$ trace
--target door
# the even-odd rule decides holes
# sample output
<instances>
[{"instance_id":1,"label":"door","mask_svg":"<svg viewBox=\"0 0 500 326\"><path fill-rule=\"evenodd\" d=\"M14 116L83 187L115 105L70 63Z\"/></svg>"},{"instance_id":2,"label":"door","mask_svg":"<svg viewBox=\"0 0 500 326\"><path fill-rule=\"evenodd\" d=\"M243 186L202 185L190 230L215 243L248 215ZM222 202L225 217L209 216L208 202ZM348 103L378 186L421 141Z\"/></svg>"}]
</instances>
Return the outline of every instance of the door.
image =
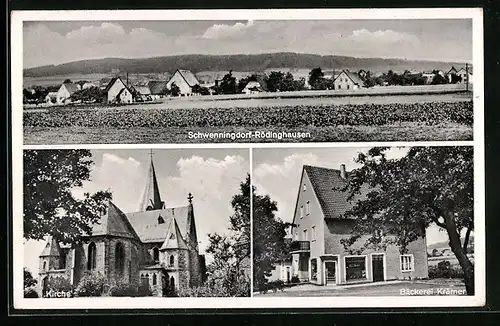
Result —
<instances>
[{"instance_id":1,"label":"door","mask_svg":"<svg viewBox=\"0 0 500 326\"><path fill-rule=\"evenodd\" d=\"M325 262L325 273L326 277L325 282L327 285L330 284L336 284L336 263L333 261L329 262Z\"/></svg>"},{"instance_id":2,"label":"door","mask_svg":"<svg viewBox=\"0 0 500 326\"><path fill-rule=\"evenodd\" d=\"M286 271L286 275L287 283L290 283L290 267L287 267Z\"/></svg>"},{"instance_id":3,"label":"door","mask_svg":"<svg viewBox=\"0 0 500 326\"><path fill-rule=\"evenodd\" d=\"M373 282L384 281L384 256L381 254L375 254L377 255L372 255L372 264Z\"/></svg>"}]
</instances>

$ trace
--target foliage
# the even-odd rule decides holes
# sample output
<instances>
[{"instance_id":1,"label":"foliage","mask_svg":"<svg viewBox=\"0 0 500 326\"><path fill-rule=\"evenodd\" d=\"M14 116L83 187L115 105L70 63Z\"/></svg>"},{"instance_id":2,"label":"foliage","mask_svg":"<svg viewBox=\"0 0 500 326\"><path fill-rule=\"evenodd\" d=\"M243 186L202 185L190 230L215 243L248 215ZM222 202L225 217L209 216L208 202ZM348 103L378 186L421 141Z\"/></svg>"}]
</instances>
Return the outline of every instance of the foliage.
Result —
<instances>
[{"instance_id":1,"label":"foliage","mask_svg":"<svg viewBox=\"0 0 500 326\"><path fill-rule=\"evenodd\" d=\"M403 158L390 159L385 155L388 148L374 147L366 153L360 153L355 161L363 166L351 172L348 184L341 190L349 192L349 200L354 201L354 206L343 215L354 218L354 225L350 237L343 242L346 249L350 248L364 235L369 235L362 247L384 248L389 245L397 245L402 253L406 252L409 244L425 235L425 230L431 225L435 225L447 231L450 246L464 272L464 279L468 295L474 293L474 270L471 262L467 256L468 239L474 228L473 211L473 147L449 147L411 147ZM461 231L467 231L463 245L460 238Z\"/></svg>"},{"instance_id":2,"label":"foliage","mask_svg":"<svg viewBox=\"0 0 500 326\"><path fill-rule=\"evenodd\" d=\"M286 233L287 224L276 218L275 214L277 210L277 206L276 202L272 201L268 195L263 196L256 193L256 189L254 186L253 191L253 235L253 283L257 288L262 284L266 283L266 277L270 276L275 264L279 262L288 255L288 248L284 240Z\"/></svg>"},{"instance_id":3,"label":"foliage","mask_svg":"<svg viewBox=\"0 0 500 326\"><path fill-rule=\"evenodd\" d=\"M200 86L201 85L197 84L192 87L192 92L196 94L205 95L209 95L210 93L208 89L208 88Z\"/></svg>"},{"instance_id":4,"label":"foliage","mask_svg":"<svg viewBox=\"0 0 500 326\"><path fill-rule=\"evenodd\" d=\"M236 78L232 75L232 71L228 71L230 72L224 76L220 83L216 88L216 93L219 94L235 94L237 93L237 89Z\"/></svg>"},{"instance_id":5,"label":"foliage","mask_svg":"<svg viewBox=\"0 0 500 326\"><path fill-rule=\"evenodd\" d=\"M80 101L83 103L92 103L101 102L106 94L98 87L93 86L91 87L79 90L73 93L69 98L73 101Z\"/></svg>"},{"instance_id":6,"label":"foliage","mask_svg":"<svg viewBox=\"0 0 500 326\"><path fill-rule=\"evenodd\" d=\"M240 93L241 93L249 82L253 81L257 81L257 75L253 74L252 75L239 79L237 85L237 92Z\"/></svg>"},{"instance_id":7,"label":"foliage","mask_svg":"<svg viewBox=\"0 0 500 326\"><path fill-rule=\"evenodd\" d=\"M25 290L27 288L36 286L37 282L38 281L34 278L33 277L30 271L29 271L25 266L23 270L24 274L24 286Z\"/></svg>"},{"instance_id":8,"label":"foliage","mask_svg":"<svg viewBox=\"0 0 500 326\"><path fill-rule=\"evenodd\" d=\"M175 82L171 84L169 92L169 95L176 97L180 95L180 89L176 84Z\"/></svg>"},{"instance_id":9,"label":"foliage","mask_svg":"<svg viewBox=\"0 0 500 326\"><path fill-rule=\"evenodd\" d=\"M431 82L432 85L447 84L447 79L441 75L437 73L436 73L433 78Z\"/></svg>"},{"instance_id":10,"label":"foliage","mask_svg":"<svg viewBox=\"0 0 500 326\"><path fill-rule=\"evenodd\" d=\"M315 90L324 89L325 83L324 73L320 67L316 68L313 68L309 73L309 77L308 81L311 88Z\"/></svg>"},{"instance_id":11,"label":"foliage","mask_svg":"<svg viewBox=\"0 0 500 326\"><path fill-rule=\"evenodd\" d=\"M70 79L66 79L63 81L63 85L64 84L72 83L72 80Z\"/></svg>"},{"instance_id":12,"label":"foliage","mask_svg":"<svg viewBox=\"0 0 500 326\"><path fill-rule=\"evenodd\" d=\"M24 198L24 235L25 239L42 240L47 235L53 235L59 242L70 243L80 240L81 236L90 234L92 225L100 219L100 214L105 211L107 199L111 199L111 193L104 191L99 191L93 194L85 193L83 199L78 199L73 196L72 191L75 187L82 187L84 181L89 180L92 163L90 150L27 150L23 152L24 162Z\"/></svg>"},{"instance_id":13,"label":"foliage","mask_svg":"<svg viewBox=\"0 0 500 326\"><path fill-rule=\"evenodd\" d=\"M433 279L436 278L455 278L462 279L464 278L464 274L462 269L458 266L451 266L450 262L448 261L440 261L437 266L430 266L429 269L429 278Z\"/></svg>"},{"instance_id":14,"label":"foliage","mask_svg":"<svg viewBox=\"0 0 500 326\"><path fill-rule=\"evenodd\" d=\"M300 280L297 275L296 275L292 276L292 277L290 281L290 283L300 283Z\"/></svg>"},{"instance_id":15,"label":"foliage","mask_svg":"<svg viewBox=\"0 0 500 326\"><path fill-rule=\"evenodd\" d=\"M49 92L49 88L39 87L41 86L36 86L31 89L31 90L24 88L23 91L23 103L36 103L36 104L40 103L45 102L45 98L48 94Z\"/></svg>"},{"instance_id":16,"label":"foliage","mask_svg":"<svg viewBox=\"0 0 500 326\"><path fill-rule=\"evenodd\" d=\"M109 292L110 296L119 297L141 297L152 296L153 293L148 283L138 285L129 283L122 282L110 288Z\"/></svg>"},{"instance_id":17,"label":"foliage","mask_svg":"<svg viewBox=\"0 0 500 326\"><path fill-rule=\"evenodd\" d=\"M24 298L39 298L39 296L37 290L33 287L26 287L28 288L24 288Z\"/></svg>"},{"instance_id":18,"label":"foliage","mask_svg":"<svg viewBox=\"0 0 500 326\"><path fill-rule=\"evenodd\" d=\"M47 289L52 290L57 292L61 291L62 292L66 292L73 291L73 286L68 278L63 276L51 276L48 278Z\"/></svg>"},{"instance_id":19,"label":"foliage","mask_svg":"<svg viewBox=\"0 0 500 326\"><path fill-rule=\"evenodd\" d=\"M452 75L451 73L451 82L449 83L454 84L462 82L462 77L458 75L453 73Z\"/></svg>"},{"instance_id":20,"label":"foliage","mask_svg":"<svg viewBox=\"0 0 500 326\"><path fill-rule=\"evenodd\" d=\"M104 287L106 283L106 280L102 274L98 272L86 272L79 282L75 290L75 296L82 297L90 297L101 296L104 291Z\"/></svg>"},{"instance_id":21,"label":"foliage","mask_svg":"<svg viewBox=\"0 0 500 326\"><path fill-rule=\"evenodd\" d=\"M356 126L375 126L413 122L420 122L427 125L437 125L447 121L471 126L473 121L473 101L452 103L440 102L416 103L368 104L358 105L307 105L243 108L239 107L229 108L181 109L172 110L158 109L100 110L84 111L72 109L56 110L45 112L30 112L24 114L24 127L91 127L125 128L140 127L203 127L234 126L261 127L276 126L287 127L314 126L318 127L347 125Z\"/></svg>"}]
</instances>

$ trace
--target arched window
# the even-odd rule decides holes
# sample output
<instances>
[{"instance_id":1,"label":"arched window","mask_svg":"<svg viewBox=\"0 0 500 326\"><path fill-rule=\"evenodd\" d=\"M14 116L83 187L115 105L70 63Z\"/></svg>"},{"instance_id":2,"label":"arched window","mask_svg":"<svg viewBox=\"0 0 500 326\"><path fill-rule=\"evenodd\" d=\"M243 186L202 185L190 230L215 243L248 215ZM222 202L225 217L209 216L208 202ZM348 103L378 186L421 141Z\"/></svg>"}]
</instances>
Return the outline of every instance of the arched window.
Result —
<instances>
[{"instance_id":1,"label":"arched window","mask_svg":"<svg viewBox=\"0 0 500 326\"><path fill-rule=\"evenodd\" d=\"M59 268L60 269L65 269L66 267L66 251L61 251L60 255Z\"/></svg>"},{"instance_id":2,"label":"arched window","mask_svg":"<svg viewBox=\"0 0 500 326\"><path fill-rule=\"evenodd\" d=\"M96 267L96 246L94 242L91 242L88 247L88 254L87 269L90 270L94 270Z\"/></svg>"},{"instance_id":3,"label":"arched window","mask_svg":"<svg viewBox=\"0 0 500 326\"><path fill-rule=\"evenodd\" d=\"M162 216L160 214L158 217L158 224L164 224L165 222Z\"/></svg>"},{"instance_id":4,"label":"arched window","mask_svg":"<svg viewBox=\"0 0 500 326\"><path fill-rule=\"evenodd\" d=\"M141 280L141 284L146 285L149 283L149 278L147 274L145 275L146 274L141 274L140 278Z\"/></svg>"},{"instance_id":5,"label":"arched window","mask_svg":"<svg viewBox=\"0 0 500 326\"><path fill-rule=\"evenodd\" d=\"M157 278L156 274L153 274L152 284L155 285L157 284Z\"/></svg>"},{"instance_id":6,"label":"arched window","mask_svg":"<svg viewBox=\"0 0 500 326\"><path fill-rule=\"evenodd\" d=\"M118 274L122 274L124 270L125 262L125 256L123 244L119 241L116 245L115 250L115 269Z\"/></svg>"},{"instance_id":7,"label":"arched window","mask_svg":"<svg viewBox=\"0 0 500 326\"><path fill-rule=\"evenodd\" d=\"M45 262L47 261L43 262L43 270L47 270L46 269L47 262Z\"/></svg>"},{"instance_id":8,"label":"arched window","mask_svg":"<svg viewBox=\"0 0 500 326\"><path fill-rule=\"evenodd\" d=\"M175 287L175 280L173 276L171 276L170 279L170 285L171 289L174 289Z\"/></svg>"},{"instance_id":9,"label":"arched window","mask_svg":"<svg viewBox=\"0 0 500 326\"><path fill-rule=\"evenodd\" d=\"M155 262L158 262L159 260L159 249L156 247L154 247L153 250L153 258Z\"/></svg>"},{"instance_id":10,"label":"arched window","mask_svg":"<svg viewBox=\"0 0 500 326\"><path fill-rule=\"evenodd\" d=\"M173 266L175 262L175 258L174 255L171 255L169 259L169 265L172 266Z\"/></svg>"}]
</instances>

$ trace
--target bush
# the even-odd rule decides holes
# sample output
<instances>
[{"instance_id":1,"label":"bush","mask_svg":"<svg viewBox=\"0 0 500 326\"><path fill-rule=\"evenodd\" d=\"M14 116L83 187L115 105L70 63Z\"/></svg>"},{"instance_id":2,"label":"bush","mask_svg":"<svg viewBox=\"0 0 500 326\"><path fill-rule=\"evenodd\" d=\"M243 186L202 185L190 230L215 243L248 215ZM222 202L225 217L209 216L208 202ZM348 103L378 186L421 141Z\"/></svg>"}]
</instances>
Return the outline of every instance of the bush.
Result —
<instances>
[{"instance_id":1,"label":"bush","mask_svg":"<svg viewBox=\"0 0 500 326\"><path fill-rule=\"evenodd\" d=\"M433 279L434 278L463 278L464 276L463 271L460 266L451 266L451 263L448 261L440 261L437 266L433 266L429 267L429 278Z\"/></svg>"},{"instance_id":2,"label":"bush","mask_svg":"<svg viewBox=\"0 0 500 326\"><path fill-rule=\"evenodd\" d=\"M70 281L70 280L65 277L61 276L50 276L48 280L47 287L50 291L51 290L58 292L68 292L73 291L73 286Z\"/></svg>"},{"instance_id":3,"label":"bush","mask_svg":"<svg viewBox=\"0 0 500 326\"><path fill-rule=\"evenodd\" d=\"M119 283L111 288L109 292L110 295L116 297L136 297L138 293L136 285L125 283Z\"/></svg>"},{"instance_id":4,"label":"bush","mask_svg":"<svg viewBox=\"0 0 500 326\"><path fill-rule=\"evenodd\" d=\"M75 290L75 295L81 297L88 297L99 296L103 295L105 283L105 279L101 273L97 272L87 272L82 278L78 284Z\"/></svg>"},{"instance_id":5,"label":"bush","mask_svg":"<svg viewBox=\"0 0 500 326\"><path fill-rule=\"evenodd\" d=\"M137 291L137 296L141 297L152 296L153 294L153 293L149 285L150 284L140 284Z\"/></svg>"},{"instance_id":6,"label":"bush","mask_svg":"<svg viewBox=\"0 0 500 326\"><path fill-rule=\"evenodd\" d=\"M24 289L24 298L39 298L39 297L38 293L34 287L29 287Z\"/></svg>"},{"instance_id":7,"label":"bush","mask_svg":"<svg viewBox=\"0 0 500 326\"><path fill-rule=\"evenodd\" d=\"M300 283L300 281L297 275L294 275L291 279L291 281L289 282L294 283Z\"/></svg>"}]
</instances>

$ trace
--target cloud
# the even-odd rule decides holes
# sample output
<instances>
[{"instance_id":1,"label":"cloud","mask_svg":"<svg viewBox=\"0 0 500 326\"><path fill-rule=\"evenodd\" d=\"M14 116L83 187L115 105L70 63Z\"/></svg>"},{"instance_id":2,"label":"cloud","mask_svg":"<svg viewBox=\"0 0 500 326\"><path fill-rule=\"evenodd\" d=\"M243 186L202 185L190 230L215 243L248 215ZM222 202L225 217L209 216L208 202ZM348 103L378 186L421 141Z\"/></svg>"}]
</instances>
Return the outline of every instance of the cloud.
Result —
<instances>
[{"instance_id":1,"label":"cloud","mask_svg":"<svg viewBox=\"0 0 500 326\"><path fill-rule=\"evenodd\" d=\"M127 35L124 29L121 25L113 23L104 22L98 26L83 26L79 29L70 31L66 34L66 38L70 41L84 42L95 43L112 43L116 41L116 38L121 38Z\"/></svg>"},{"instance_id":2,"label":"cloud","mask_svg":"<svg viewBox=\"0 0 500 326\"><path fill-rule=\"evenodd\" d=\"M364 42L382 44L406 43L410 43L416 45L419 43L419 39L417 36L407 33L394 31L389 29L385 30L370 31L366 29L359 29L353 31L351 35L346 38L350 41L360 42Z\"/></svg>"},{"instance_id":3,"label":"cloud","mask_svg":"<svg viewBox=\"0 0 500 326\"><path fill-rule=\"evenodd\" d=\"M254 25L254 21L250 20L245 24L238 22L233 25L221 24L215 24L207 29L202 36L202 38L207 39L217 39L230 38L241 35L241 34Z\"/></svg>"}]
</instances>

